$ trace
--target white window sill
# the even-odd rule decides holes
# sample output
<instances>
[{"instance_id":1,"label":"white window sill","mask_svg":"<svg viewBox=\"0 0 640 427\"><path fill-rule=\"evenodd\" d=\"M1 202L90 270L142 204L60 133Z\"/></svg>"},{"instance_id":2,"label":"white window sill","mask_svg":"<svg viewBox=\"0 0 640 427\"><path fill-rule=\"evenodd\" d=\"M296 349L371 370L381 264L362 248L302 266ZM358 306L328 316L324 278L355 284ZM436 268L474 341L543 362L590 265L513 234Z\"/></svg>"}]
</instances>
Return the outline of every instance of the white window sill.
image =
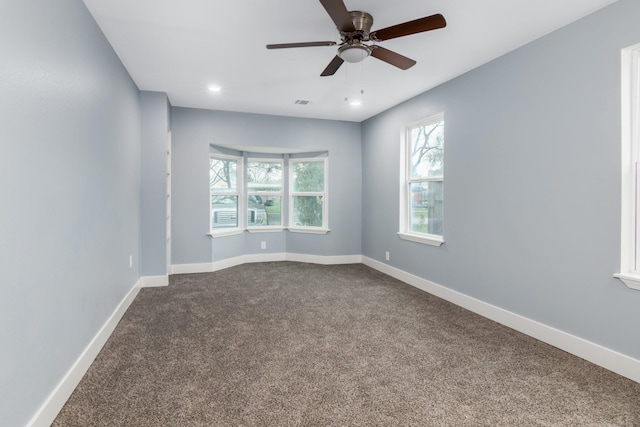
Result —
<instances>
[{"instance_id":1,"label":"white window sill","mask_svg":"<svg viewBox=\"0 0 640 427\"><path fill-rule=\"evenodd\" d=\"M330 230L331 229L317 228L301 228L289 227L287 228L290 232L297 233L319 234L327 234Z\"/></svg>"},{"instance_id":2,"label":"white window sill","mask_svg":"<svg viewBox=\"0 0 640 427\"><path fill-rule=\"evenodd\" d=\"M620 280L628 287L632 289L640 290L640 274L630 273L618 273L613 275Z\"/></svg>"},{"instance_id":3,"label":"white window sill","mask_svg":"<svg viewBox=\"0 0 640 427\"><path fill-rule=\"evenodd\" d=\"M401 239L433 246L441 246L444 242L443 236L429 235L420 235L411 233L399 232L397 234Z\"/></svg>"},{"instance_id":4,"label":"white window sill","mask_svg":"<svg viewBox=\"0 0 640 427\"><path fill-rule=\"evenodd\" d=\"M234 229L224 230L212 230L208 235L213 238L216 238L229 236L242 234L244 231L244 229L232 228Z\"/></svg>"},{"instance_id":5,"label":"white window sill","mask_svg":"<svg viewBox=\"0 0 640 427\"><path fill-rule=\"evenodd\" d=\"M295 233L317 234L322 235L327 234L331 229L318 228L288 227L270 227L261 228L253 227L251 228L243 229L235 228L227 230L212 230L207 235L213 238L225 237L242 234L246 231L250 233L258 233L281 232L285 230Z\"/></svg>"},{"instance_id":6,"label":"white window sill","mask_svg":"<svg viewBox=\"0 0 640 427\"><path fill-rule=\"evenodd\" d=\"M285 228L281 227L250 227L252 228L247 228L248 233L262 233L277 232L281 232L285 230Z\"/></svg>"}]
</instances>

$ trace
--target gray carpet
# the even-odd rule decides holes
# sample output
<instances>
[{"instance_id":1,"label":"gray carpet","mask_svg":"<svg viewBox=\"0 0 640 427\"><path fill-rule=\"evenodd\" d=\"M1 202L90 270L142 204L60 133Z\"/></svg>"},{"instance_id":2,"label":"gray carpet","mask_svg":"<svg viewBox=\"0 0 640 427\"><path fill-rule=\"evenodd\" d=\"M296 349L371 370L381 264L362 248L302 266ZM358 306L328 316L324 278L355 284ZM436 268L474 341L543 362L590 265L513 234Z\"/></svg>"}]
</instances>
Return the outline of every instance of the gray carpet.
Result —
<instances>
[{"instance_id":1,"label":"gray carpet","mask_svg":"<svg viewBox=\"0 0 640 427\"><path fill-rule=\"evenodd\" d=\"M90 369L55 421L54 426L590 426L640 426L640 384L629 380L416 289L362 265L325 266L286 262L243 265L214 273L171 276L168 288L143 288Z\"/></svg>"}]
</instances>

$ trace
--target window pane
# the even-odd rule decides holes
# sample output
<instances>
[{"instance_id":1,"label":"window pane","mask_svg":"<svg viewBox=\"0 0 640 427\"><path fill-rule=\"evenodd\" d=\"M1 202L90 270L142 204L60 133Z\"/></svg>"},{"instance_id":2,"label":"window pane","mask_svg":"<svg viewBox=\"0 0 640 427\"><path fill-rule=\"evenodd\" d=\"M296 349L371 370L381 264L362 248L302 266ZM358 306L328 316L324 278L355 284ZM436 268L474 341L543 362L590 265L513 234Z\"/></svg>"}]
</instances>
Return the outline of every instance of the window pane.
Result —
<instances>
[{"instance_id":1,"label":"window pane","mask_svg":"<svg viewBox=\"0 0 640 427\"><path fill-rule=\"evenodd\" d=\"M293 185L292 191L297 192L320 192L324 191L324 161L309 161L307 162L292 162L292 167Z\"/></svg>"},{"instance_id":2,"label":"window pane","mask_svg":"<svg viewBox=\"0 0 640 427\"><path fill-rule=\"evenodd\" d=\"M248 195L248 209L247 218L248 226L259 226L280 225L281 221L280 218L280 196L268 196Z\"/></svg>"},{"instance_id":3,"label":"window pane","mask_svg":"<svg viewBox=\"0 0 640 427\"><path fill-rule=\"evenodd\" d=\"M267 225L271 226L278 225L282 225L281 204L282 197L278 196L262 196L263 201L267 217Z\"/></svg>"},{"instance_id":4,"label":"window pane","mask_svg":"<svg viewBox=\"0 0 640 427\"><path fill-rule=\"evenodd\" d=\"M296 226L307 226L320 227L324 224L322 223L323 203L323 196L293 196L293 213L292 224Z\"/></svg>"},{"instance_id":5,"label":"window pane","mask_svg":"<svg viewBox=\"0 0 640 427\"><path fill-rule=\"evenodd\" d=\"M410 230L413 232L437 235L442 235L443 203L443 181L429 181L431 182L412 183L411 186Z\"/></svg>"},{"instance_id":6,"label":"window pane","mask_svg":"<svg viewBox=\"0 0 640 427\"><path fill-rule=\"evenodd\" d=\"M237 192L237 161L230 159L222 159L210 158L210 187L211 191L220 192Z\"/></svg>"},{"instance_id":7,"label":"window pane","mask_svg":"<svg viewBox=\"0 0 640 427\"><path fill-rule=\"evenodd\" d=\"M443 174L444 119L431 124L410 129L409 135L410 139L410 157L411 169L410 174L411 178L424 178L444 175Z\"/></svg>"},{"instance_id":8,"label":"window pane","mask_svg":"<svg viewBox=\"0 0 640 427\"><path fill-rule=\"evenodd\" d=\"M282 189L282 162L256 161L250 161L248 165L247 175L248 188L250 192L258 192L262 191L275 192L280 192Z\"/></svg>"},{"instance_id":9,"label":"window pane","mask_svg":"<svg viewBox=\"0 0 640 427\"><path fill-rule=\"evenodd\" d=\"M238 225L238 196L211 196L211 202L212 206L211 213L211 229L237 227Z\"/></svg>"}]
</instances>

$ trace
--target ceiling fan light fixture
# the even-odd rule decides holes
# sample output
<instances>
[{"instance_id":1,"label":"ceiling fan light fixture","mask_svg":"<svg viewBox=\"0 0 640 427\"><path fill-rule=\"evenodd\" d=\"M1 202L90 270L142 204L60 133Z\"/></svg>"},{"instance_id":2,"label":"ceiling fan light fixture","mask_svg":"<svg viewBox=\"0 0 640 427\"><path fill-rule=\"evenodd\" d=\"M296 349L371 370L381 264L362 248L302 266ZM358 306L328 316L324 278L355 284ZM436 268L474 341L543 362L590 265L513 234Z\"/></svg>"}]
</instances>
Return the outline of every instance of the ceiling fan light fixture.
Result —
<instances>
[{"instance_id":1,"label":"ceiling fan light fixture","mask_svg":"<svg viewBox=\"0 0 640 427\"><path fill-rule=\"evenodd\" d=\"M356 63L362 61L370 55L371 49L366 45L358 43L354 44L349 44L341 46L338 50L338 56L346 62L351 63Z\"/></svg>"}]
</instances>

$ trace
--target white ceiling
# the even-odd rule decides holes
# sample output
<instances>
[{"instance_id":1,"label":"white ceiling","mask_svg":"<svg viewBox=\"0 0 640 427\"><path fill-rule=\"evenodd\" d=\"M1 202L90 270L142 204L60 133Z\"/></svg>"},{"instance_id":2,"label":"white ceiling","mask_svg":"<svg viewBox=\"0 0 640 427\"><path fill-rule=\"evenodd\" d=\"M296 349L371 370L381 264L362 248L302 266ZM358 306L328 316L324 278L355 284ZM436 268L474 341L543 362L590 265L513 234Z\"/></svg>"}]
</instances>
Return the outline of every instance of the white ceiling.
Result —
<instances>
[{"instance_id":1,"label":"white ceiling","mask_svg":"<svg viewBox=\"0 0 640 427\"><path fill-rule=\"evenodd\" d=\"M417 61L417 65L404 71L371 57L358 64L344 64L333 77L319 77L336 53L336 46L267 50L265 44L331 40L340 41L335 25L318 0L83 0L138 86L142 90L166 92L173 106L342 120L359 122L440 84L616 1L612 0L396 0L345 0L346 9L365 11L374 16L372 31L437 13L444 14L448 24L446 28L385 41L378 44ZM222 91L216 94L209 92L206 87L213 84L221 85ZM351 100L362 97L362 106L352 107L344 98ZM299 99L312 101L306 106L294 104Z\"/></svg>"}]
</instances>

